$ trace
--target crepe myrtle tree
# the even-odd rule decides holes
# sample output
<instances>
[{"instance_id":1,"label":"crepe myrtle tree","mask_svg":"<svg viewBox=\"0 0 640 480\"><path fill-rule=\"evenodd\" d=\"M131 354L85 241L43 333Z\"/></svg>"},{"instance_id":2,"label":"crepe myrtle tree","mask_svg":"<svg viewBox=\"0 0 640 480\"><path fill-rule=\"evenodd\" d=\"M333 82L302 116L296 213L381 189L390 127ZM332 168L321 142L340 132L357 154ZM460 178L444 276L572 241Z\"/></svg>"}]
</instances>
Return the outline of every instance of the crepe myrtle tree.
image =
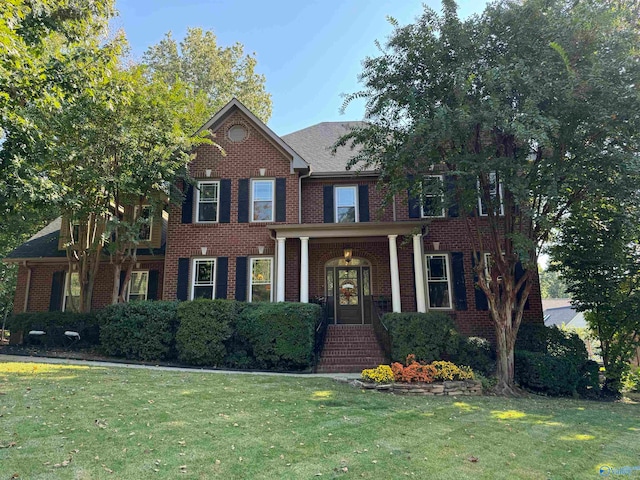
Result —
<instances>
[{"instance_id":1,"label":"crepe myrtle tree","mask_svg":"<svg viewBox=\"0 0 640 480\"><path fill-rule=\"evenodd\" d=\"M477 286L486 296L496 335L498 392L514 394L514 344L536 273L538 255L552 228L560 228L572 204L588 197L604 177L612 181L638 168L633 155L638 151L639 111L638 33L633 1L575 1L554 0L502 1L489 5L481 15L460 20L453 0L444 0L441 15L426 7L415 23L401 27L391 18L394 30L384 45L378 43L380 55L364 59L360 79L364 89L346 96L343 109L356 99L366 100L365 123L342 137L335 145L355 148L350 168L377 168L389 198L408 189L419 196L429 174L444 175L443 197L450 216L458 216L472 242Z\"/></svg>"}]
</instances>

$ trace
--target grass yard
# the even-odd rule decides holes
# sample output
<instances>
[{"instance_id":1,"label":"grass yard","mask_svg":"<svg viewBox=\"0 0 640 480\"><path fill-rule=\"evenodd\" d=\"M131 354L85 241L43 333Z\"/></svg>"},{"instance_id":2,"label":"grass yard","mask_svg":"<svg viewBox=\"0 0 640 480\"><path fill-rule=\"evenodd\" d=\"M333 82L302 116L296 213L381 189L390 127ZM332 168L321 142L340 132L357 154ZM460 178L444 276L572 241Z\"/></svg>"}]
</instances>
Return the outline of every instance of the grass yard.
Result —
<instances>
[{"instance_id":1,"label":"grass yard","mask_svg":"<svg viewBox=\"0 0 640 480\"><path fill-rule=\"evenodd\" d=\"M0 362L0 479L197 479L366 478L493 479L600 478L600 465L640 467L640 405L559 399L535 399L404 397L357 389L328 379L194 373ZM640 477L639 470L625 478Z\"/></svg>"}]
</instances>

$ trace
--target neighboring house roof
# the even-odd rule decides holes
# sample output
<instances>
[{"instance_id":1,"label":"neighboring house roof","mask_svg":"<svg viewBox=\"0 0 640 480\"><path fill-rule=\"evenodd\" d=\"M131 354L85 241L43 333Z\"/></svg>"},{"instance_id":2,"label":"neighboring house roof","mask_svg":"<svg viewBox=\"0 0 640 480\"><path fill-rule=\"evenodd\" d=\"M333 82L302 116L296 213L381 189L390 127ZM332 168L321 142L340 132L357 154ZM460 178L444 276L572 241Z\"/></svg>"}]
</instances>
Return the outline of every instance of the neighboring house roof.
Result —
<instances>
[{"instance_id":1,"label":"neighboring house roof","mask_svg":"<svg viewBox=\"0 0 640 480\"><path fill-rule=\"evenodd\" d=\"M557 326L559 327L563 325L568 327L583 328L587 326L584 316L582 312L577 312L572 306L565 306L561 307L544 309L544 324L547 326Z\"/></svg>"},{"instance_id":2,"label":"neighboring house roof","mask_svg":"<svg viewBox=\"0 0 640 480\"><path fill-rule=\"evenodd\" d=\"M307 170L309 166L308 162L297 152L286 143L248 109L235 97L220 110L199 129L196 133L197 134L206 129L214 130L230 115L237 110L241 111L259 129L274 143L292 157L292 169L303 170Z\"/></svg>"},{"instance_id":3,"label":"neighboring house roof","mask_svg":"<svg viewBox=\"0 0 640 480\"><path fill-rule=\"evenodd\" d=\"M339 138L349 132L352 128L365 125L365 122L358 121L344 122L323 122L283 136L282 139L304 158L311 166L312 174L333 173L345 174L348 161L361 150L358 146L353 149L349 146L339 147L334 155L331 148ZM358 170L357 166L352 168L353 172Z\"/></svg>"},{"instance_id":4,"label":"neighboring house roof","mask_svg":"<svg viewBox=\"0 0 640 480\"><path fill-rule=\"evenodd\" d=\"M53 258L66 258L66 251L58 249L58 244L61 225L61 217L58 217L34 235L27 241L8 254L4 259L8 261L22 259ZM163 218L162 241L160 248L151 250L147 249L139 249L137 254L140 256L155 255L164 255L165 251L166 240L167 220Z\"/></svg>"},{"instance_id":5,"label":"neighboring house roof","mask_svg":"<svg viewBox=\"0 0 640 480\"><path fill-rule=\"evenodd\" d=\"M566 307L571 305L571 299L567 298L549 298L545 299L542 299L542 305L543 311L549 309L553 308Z\"/></svg>"}]
</instances>

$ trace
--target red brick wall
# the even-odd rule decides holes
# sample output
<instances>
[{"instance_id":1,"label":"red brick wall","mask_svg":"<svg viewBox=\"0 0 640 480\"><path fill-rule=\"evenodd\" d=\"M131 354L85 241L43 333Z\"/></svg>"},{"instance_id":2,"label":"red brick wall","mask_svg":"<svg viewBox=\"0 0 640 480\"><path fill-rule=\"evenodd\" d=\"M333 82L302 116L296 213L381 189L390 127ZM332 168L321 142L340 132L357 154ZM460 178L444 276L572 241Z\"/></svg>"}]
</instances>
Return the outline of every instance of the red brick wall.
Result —
<instances>
[{"instance_id":1,"label":"red brick wall","mask_svg":"<svg viewBox=\"0 0 640 480\"><path fill-rule=\"evenodd\" d=\"M65 263L52 264L34 263L29 266L32 271L27 310L31 312L49 311L53 274L58 271L66 271L69 264ZM113 266L108 263L103 263L100 268L95 283L92 301L93 310L103 308L111 303L111 298L113 286ZM19 313L23 311L28 272L26 267L21 265L19 268L16 292L14 299L14 313ZM164 262L156 260L152 261L140 260L140 270L159 270L159 286L158 295L162 296L162 290Z\"/></svg>"},{"instance_id":2,"label":"red brick wall","mask_svg":"<svg viewBox=\"0 0 640 480\"><path fill-rule=\"evenodd\" d=\"M226 156L222 155L218 149L210 145L203 145L197 149L195 158L190 165L190 174L197 179L205 179L205 169L212 169L211 179L231 179L231 208L230 223L226 224L181 224L181 207L170 207L165 264L164 298L176 299L178 258L202 257L201 247L207 247L206 257L228 257L228 277L227 298L235 298L236 256L258 256L258 246L265 246L264 255L274 256L275 242L271 237L266 223L238 223L238 180L246 178L259 178L259 169L266 168L265 178L286 178L286 223L299 224L299 176L290 172L290 159L259 131L240 113L236 111L215 131L215 141L223 147ZM229 142L226 136L227 128L240 122L248 128L250 134L242 143ZM286 292L286 299L296 300L290 286L296 279L289 267ZM288 248L288 258L294 260L292 248Z\"/></svg>"}]
</instances>

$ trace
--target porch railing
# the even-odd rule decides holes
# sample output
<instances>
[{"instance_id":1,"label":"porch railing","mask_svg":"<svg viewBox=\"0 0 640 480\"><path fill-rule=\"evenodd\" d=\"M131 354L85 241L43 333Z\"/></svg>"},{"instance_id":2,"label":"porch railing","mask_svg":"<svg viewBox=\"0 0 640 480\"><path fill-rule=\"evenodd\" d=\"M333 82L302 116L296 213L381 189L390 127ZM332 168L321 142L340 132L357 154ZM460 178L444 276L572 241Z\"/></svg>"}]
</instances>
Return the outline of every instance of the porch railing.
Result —
<instances>
[{"instance_id":1,"label":"porch railing","mask_svg":"<svg viewBox=\"0 0 640 480\"><path fill-rule=\"evenodd\" d=\"M315 303L321 306L322 310L322 313L320 321L316 327L315 331L314 354L314 369L317 367L324 345L329 322L329 318L328 305L324 297L320 297L318 298L310 299L310 303Z\"/></svg>"},{"instance_id":2,"label":"porch railing","mask_svg":"<svg viewBox=\"0 0 640 480\"><path fill-rule=\"evenodd\" d=\"M372 324L376 337L382 348L385 356L390 361L391 351L391 339L388 327L387 327L383 321L383 315L391 310L391 301L384 299L381 299L372 301L373 307Z\"/></svg>"}]
</instances>

